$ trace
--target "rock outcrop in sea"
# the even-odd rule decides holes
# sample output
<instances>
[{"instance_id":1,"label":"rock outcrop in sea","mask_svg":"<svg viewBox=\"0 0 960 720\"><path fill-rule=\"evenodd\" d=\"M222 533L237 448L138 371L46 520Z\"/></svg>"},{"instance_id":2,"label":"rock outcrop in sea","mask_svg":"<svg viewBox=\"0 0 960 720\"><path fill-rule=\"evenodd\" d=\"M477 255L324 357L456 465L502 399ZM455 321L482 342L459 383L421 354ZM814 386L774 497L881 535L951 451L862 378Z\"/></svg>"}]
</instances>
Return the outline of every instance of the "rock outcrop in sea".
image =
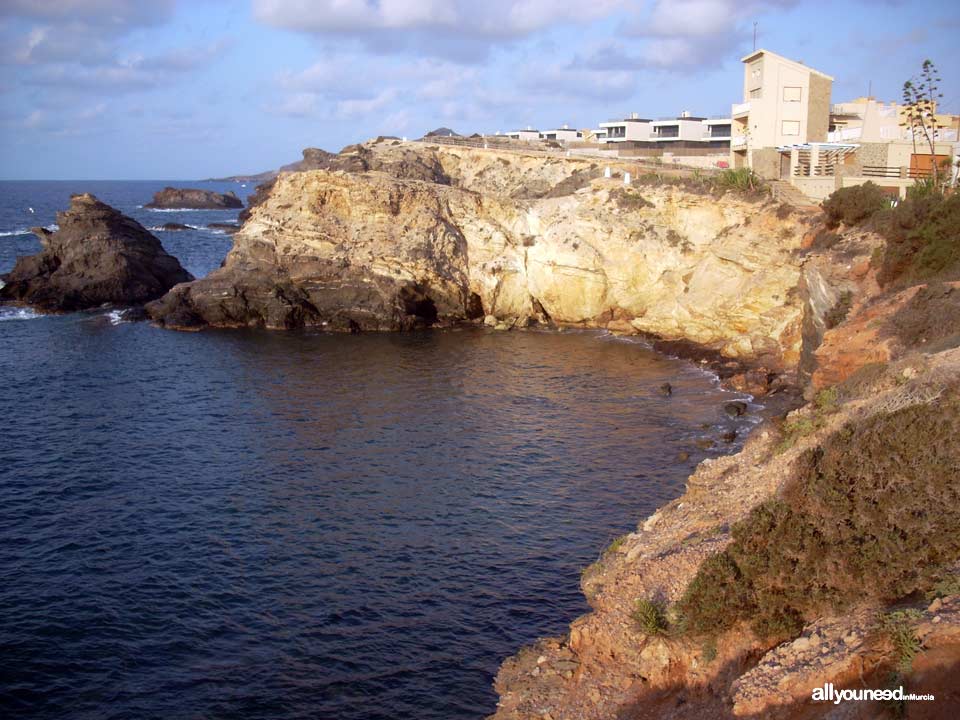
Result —
<instances>
[{"instance_id":1,"label":"rock outcrop in sea","mask_svg":"<svg viewBox=\"0 0 960 720\"><path fill-rule=\"evenodd\" d=\"M339 155L320 158L323 168L282 175L256 193L224 266L203 279L177 288L147 309L154 319L167 327L234 326L298 327L306 325L338 330L391 330L491 316L511 328L536 321L693 341L735 359L757 361L774 369L795 366L800 356L805 299L799 290L802 274L798 251L805 229L801 216L778 217L776 202L730 194L717 198L704 191L650 181L625 187L619 172L607 180L598 161L383 141L348 147Z\"/></svg>"},{"instance_id":2,"label":"rock outcrop in sea","mask_svg":"<svg viewBox=\"0 0 960 720\"><path fill-rule=\"evenodd\" d=\"M243 207L242 201L231 191L223 193L200 189L167 187L154 194L152 201L144 206L145 208L156 209L237 209Z\"/></svg>"},{"instance_id":3,"label":"rock outcrop in sea","mask_svg":"<svg viewBox=\"0 0 960 720\"><path fill-rule=\"evenodd\" d=\"M1 278L0 299L19 301L46 311L76 311L108 304L123 306L138 305L159 297L176 284L194 280L177 259L166 252L159 240L138 223L89 194L72 195L70 209L57 214L58 229L54 232L41 228L33 228L43 247L39 254L19 258L13 270Z\"/></svg>"}]
</instances>

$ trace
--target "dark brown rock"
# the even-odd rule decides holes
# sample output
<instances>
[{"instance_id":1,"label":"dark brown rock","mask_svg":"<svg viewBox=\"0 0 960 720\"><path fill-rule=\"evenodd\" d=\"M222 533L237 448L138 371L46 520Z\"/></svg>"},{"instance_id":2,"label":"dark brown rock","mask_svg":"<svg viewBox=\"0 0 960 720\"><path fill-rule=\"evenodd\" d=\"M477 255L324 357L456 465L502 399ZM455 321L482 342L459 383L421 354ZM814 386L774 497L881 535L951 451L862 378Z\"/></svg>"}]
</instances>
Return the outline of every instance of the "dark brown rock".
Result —
<instances>
[{"instance_id":1,"label":"dark brown rock","mask_svg":"<svg viewBox=\"0 0 960 720\"><path fill-rule=\"evenodd\" d=\"M104 305L137 305L159 297L175 285L193 279L176 258L166 253L160 241L135 221L89 194L72 195L70 209L57 214L58 231L51 232L39 227L33 230L44 246L39 254L19 258L13 270L2 278L5 284L0 290L0 299L20 301L46 311L75 311Z\"/></svg>"},{"instance_id":2,"label":"dark brown rock","mask_svg":"<svg viewBox=\"0 0 960 720\"><path fill-rule=\"evenodd\" d=\"M723 408L725 413L729 416L734 418L746 414L749 405L742 401L733 401L725 404Z\"/></svg>"},{"instance_id":3,"label":"dark brown rock","mask_svg":"<svg viewBox=\"0 0 960 720\"><path fill-rule=\"evenodd\" d=\"M154 209L231 209L244 207L242 201L231 191L225 194L199 189L167 187L154 194L153 200L143 207Z\"/></svg>"},{"instance_id":4,"label":"dark brown rock","mask_svg":"<svg viewBox=\"0 0 960 720\"><path fill-rule=\"evenodd\" d=\"M215 222L206 224L208 229L222 230L228 234L232 234L236 232L240 229L240 225L232 223L222 223Z\"/></svg>"}]
</instances>

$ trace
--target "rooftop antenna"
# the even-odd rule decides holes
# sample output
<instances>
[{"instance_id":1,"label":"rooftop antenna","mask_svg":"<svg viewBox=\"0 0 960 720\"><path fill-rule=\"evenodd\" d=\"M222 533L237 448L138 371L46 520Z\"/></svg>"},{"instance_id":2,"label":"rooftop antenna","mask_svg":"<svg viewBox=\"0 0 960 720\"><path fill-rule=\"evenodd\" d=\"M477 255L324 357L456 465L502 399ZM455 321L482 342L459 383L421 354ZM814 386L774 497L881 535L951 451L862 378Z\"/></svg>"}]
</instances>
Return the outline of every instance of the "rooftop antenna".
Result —
<instances>
[{"instance_id":1,"label":"rooftop antenna","mask_svg":"<svg viewBox=\"0 0 960 720\"><path fill-rule=\"evenodd\" d=\"M756 51L757 43L757 28L758 22L754 20L753 25L753 51Z\"/></svg>"}]
</instances>

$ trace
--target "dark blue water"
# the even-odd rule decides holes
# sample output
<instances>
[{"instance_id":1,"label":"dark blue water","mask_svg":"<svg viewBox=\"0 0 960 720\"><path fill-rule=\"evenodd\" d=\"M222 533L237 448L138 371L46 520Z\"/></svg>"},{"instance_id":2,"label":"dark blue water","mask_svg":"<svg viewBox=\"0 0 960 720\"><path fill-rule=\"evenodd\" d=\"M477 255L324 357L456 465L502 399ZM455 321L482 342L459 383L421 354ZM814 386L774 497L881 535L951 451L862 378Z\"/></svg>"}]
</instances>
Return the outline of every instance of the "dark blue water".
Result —
<instances>
[{"instance_id":1,"label":"dark blue water","mask_svg":"<svg viewBox=\"0 0 960 720\"><path fill-rule=\"evenodd\" d=\"M700 452L693 445L704 423L723 424L722 403L730 399L708 375L632 343L588 333L503 333L475 330L351 336L245 331L169 332L100 312L41 318L7 307L0 318L0 717L62 718L240 718L433 719L480 718L494 710L493 676L501 660L538 636L560 633L586 606L578 589L579 573L614 536L634 528L637 520L677 494ZM158 224L136 207L164 183L0 184L0 231L25 201L44 224L70 191L89 190L148 224ZM198 276L218 265L231 241L200 230L160 238ZM0 272L12 267L14 254L37 250L28 236L0 236ZM667 380L676 388L668 400L656 391ZM690 462L675 462L680 450L691 452Z\"/></svg>"}]
</instances>

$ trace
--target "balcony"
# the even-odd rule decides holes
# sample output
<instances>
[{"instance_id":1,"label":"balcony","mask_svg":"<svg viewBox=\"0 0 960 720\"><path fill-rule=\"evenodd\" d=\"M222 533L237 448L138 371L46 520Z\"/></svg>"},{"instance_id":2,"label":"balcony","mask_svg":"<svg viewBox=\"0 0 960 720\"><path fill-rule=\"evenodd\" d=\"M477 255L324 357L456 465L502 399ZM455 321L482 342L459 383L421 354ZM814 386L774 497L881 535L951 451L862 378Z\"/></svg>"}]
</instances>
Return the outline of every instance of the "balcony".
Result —
<instances>
[{"instance_id":1,"label":"balcony","mask_svg":"<svg viewBox=\"0 0 960 720\"><path fill-rule=\"evenodd\" d=\"M749 114L751 103L749 102L744 102L732 106L731 114L733 118L741 117Z\"/></svg>"},{"instance_id":2,"label":"balcony","mask_svg":"<svg viewBox=\"0 0 960 720\"><path fill-rule=\"evenodd\" d=\"M745 149L747 145L747 137L743 135L731 137L731 148L736 149Z\"/></svg>"}]
</instances>

